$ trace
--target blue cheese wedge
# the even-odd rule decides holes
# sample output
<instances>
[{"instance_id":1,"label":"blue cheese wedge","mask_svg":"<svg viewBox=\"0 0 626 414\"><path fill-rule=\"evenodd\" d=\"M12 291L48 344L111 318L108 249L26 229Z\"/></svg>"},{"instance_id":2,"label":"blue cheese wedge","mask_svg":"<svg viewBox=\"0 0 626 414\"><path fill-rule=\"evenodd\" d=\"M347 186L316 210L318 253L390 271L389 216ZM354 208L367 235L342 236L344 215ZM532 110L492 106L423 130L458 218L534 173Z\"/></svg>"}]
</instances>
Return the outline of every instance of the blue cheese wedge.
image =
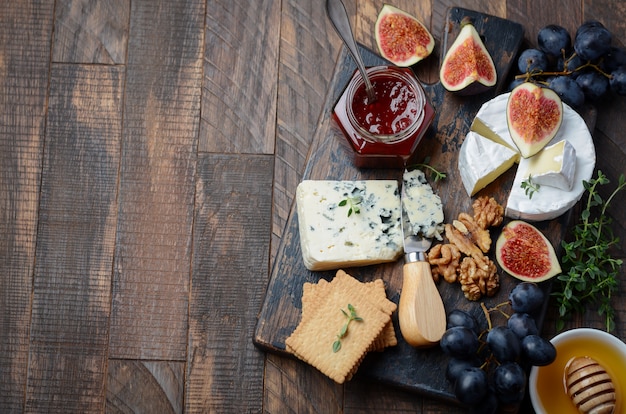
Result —
<instances>
[{"instance_id":1,"label":"blue cheese wedge","mask_svg":"<svg viewBox=\"0 0 626 414\"><path fill-rule=\"evenodd\" d=\"M460 150L458 162L458 167L464 187L469 195L472 196L485 187L510 168L518 161L520 157L519 153L508 147L486 138L471 130L466 136Z\"/></svg>"},{"instance_id":2,"label":"blue cheese wedge","mask_svg":"<svg viewBox=\"0 0 626 414\"><path fill-rule=\"evenodd\" d=\"M412 235L420 235L427 238L435 238L442 241L444 215L441 200L439 196L433 192L432 188L427 181L423 171L418 169L410 171L405 171L403 175L404 196L402 199L404 208L407 214L411 229Z\"/></svg>"},{"instance_id":3,"label":"blue cheese wedge","mask_svg":"<svg viewBox=\"0 0 626 414\"><path fill-rule=\"evenodd\" d=\"M296 199L302 257L307 269L317 271L369 265L394 261L403 254L403 244L401 225L401 205L398 182L393 180L334 181L321 180L304 180L297 186Z\"/></svg>"},{"instance_id":4,"label":"blue cheese wedge","mask_svg":"<svg viewBox=\"0 0 626 414\"><path fill-rule=\"evenodd\" d=\"M530 178L532 182L536 184L549 186L569 191L573 186L575 176L576 158L576 152L572 144L566 140L562 140L554 144L546 147L540 152L528 160L525 176Z\"/></svg>"}]
</instances>

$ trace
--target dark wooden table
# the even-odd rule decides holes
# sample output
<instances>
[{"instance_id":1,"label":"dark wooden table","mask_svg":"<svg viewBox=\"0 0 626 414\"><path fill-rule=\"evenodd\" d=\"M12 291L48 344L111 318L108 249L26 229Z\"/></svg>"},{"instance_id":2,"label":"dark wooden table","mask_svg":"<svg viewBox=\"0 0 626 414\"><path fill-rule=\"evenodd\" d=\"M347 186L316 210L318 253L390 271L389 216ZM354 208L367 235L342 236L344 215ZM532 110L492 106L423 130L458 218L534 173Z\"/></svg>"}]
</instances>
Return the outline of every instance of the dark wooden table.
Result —
<instances>
[{"instance_id":1,"label":"dark wooden table","mask_svg":"<svg viewBox=\"0 0 626 414\"><path fill-rule=\"evenodd\" d=\"M424 396L356 378L341 387L300 361L262 352L251 340L274 261L290 215L295 189L304 174L312 144L330 128L329 99L345 52L319 1L292 0L274 1L94 0L3 0L0 5L0 412L93 413L294 412L345 413L464 412L457 407ZM600 19L613 33L616 44L623 46L626 35L626 5L619 1L395 1L391 2L426 22L439 44L448 7L460 6L523 23L528 44L536 44L535 32L546 24L557 23L573 30L586 19ZM594 137L599 168L615 181L625 169L626 98L599 103ZM358 41L374 50L373 26L382 0L346 1ZM625 258L626 198L621 194L610 211L622 242L615 255ZM569 321L568 326L603 327L594 309ZM613 333L626 340L626 304L616 297L617 328ZM420 70L421 80L435 82L439 49ZM555 310L550 307L542 335L554 336Z\"/></svg>"}]
</instances>

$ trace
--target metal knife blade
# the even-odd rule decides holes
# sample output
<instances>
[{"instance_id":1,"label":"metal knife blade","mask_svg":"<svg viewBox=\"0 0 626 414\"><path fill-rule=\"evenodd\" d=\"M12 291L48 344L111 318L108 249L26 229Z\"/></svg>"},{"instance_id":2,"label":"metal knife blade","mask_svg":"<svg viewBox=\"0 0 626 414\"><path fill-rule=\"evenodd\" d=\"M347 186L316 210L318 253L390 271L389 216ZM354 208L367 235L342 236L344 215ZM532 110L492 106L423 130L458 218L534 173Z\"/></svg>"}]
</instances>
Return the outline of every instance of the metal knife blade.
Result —
<instances>
[{"instance_id":1,"label":"metal knife blade","mask_svg":"<svg viewBox=\"0 0 626 414\"><path fill-rule=\"evenodd\" d=\"M425 252L430 248L432 241L414 232L405 207L406 192L404 184L401 191L401 200L402 216L401 225L403 234L405 257L405 263L403 267L403 280L398 309L399 325L403 337L408 344L415 347L429 347L437 344L446 330L446 315L443 301L433 280L430 265L425 259Z\"/></svg>"}]
</instances>

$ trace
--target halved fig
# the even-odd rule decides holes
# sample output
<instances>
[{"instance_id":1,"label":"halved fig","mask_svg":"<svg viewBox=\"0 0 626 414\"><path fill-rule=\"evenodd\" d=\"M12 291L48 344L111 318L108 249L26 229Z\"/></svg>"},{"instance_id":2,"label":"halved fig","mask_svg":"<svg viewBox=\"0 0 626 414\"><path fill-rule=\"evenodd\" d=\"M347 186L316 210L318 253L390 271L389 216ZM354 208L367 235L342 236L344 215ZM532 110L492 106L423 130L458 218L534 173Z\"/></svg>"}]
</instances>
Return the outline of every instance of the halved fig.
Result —
<instances>
[{"instance_id":1,"label":"halved fig","mask_svg":"<svg viewBox=\"0 0 626 414\"><path fill-rule=\"evenodd\" d=\"M423 24L410 14L391 5L385 4L382 8L378 16L375 26L375 36L379 51L382 57L388 60L398 66L405 67L410 66L420 61L430 55L434 47L435 42L433 37Z\"/></svg>"},{"instance_id":2,"label":"halved fig","mask_svg":"<svg viewBox=\"0 0 626 414\"><path fill-rule=\"evenodd\" d=\"M496 258L498 263L505 272L518 279L531 282L541 282L561 273L560 264L553 247L547 238L535 226L520 220L515 220L510 222L504 227L496 242Z\"/></svg>"},{"instance_id":3,"label":"halved fig","mask_svg":"<svg viewBox=\"0 0 626 414\"><path fill-rule=\"evenodd\" d=\"M541 87L531 82L524 82L513 89L508 99L506 112L508 127L511 136L520 151L522 157L527 158L533 156L545 147L557 133L561 125L563 116L563 106L560 97L550 89Z\"/></svg>"},{"instance_id":4,"label":"halved fig","mask_svg":"<svg viewBox=\"0 0 626 414\"><path fill-rule=\"evenodd\" d=\"M469 22L465 21L457 37L445 55L440 71L440 80L442 84L448 91L455 92L461 95L471 95L483 92L495 85L497 81L497 73L492 59L474 26Z\"/></svg>"}]
</instances>

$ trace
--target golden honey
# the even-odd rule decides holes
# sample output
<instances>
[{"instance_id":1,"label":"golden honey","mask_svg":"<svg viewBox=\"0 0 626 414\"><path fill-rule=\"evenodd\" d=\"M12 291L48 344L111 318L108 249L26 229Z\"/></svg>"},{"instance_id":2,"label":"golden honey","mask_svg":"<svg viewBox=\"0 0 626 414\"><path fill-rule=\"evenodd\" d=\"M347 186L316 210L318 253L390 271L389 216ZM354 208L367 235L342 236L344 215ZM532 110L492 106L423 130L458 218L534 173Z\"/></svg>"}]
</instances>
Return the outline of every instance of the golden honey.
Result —
<instances>
[{"instance_id":1,"label":"golden honey","mask_svg":"<svg viewBox=\"0 0 626 414\"><path fill-rule=\"evenodd\" d=\"M546 413L573 414L580 414L567 394L563 383L565 367L570 359L574 357L587 356L592 358L604 367L614 383L616 392L616 404L615 413L623 413L625 408L624 403L624 394L626 390L626 362L623 355L607 342L594 338L579 337L574 340L563 342L555 345L557 349L557 356L555 361L547 366L537 368L537 393Z\"/></svg>"}]
</instances>

